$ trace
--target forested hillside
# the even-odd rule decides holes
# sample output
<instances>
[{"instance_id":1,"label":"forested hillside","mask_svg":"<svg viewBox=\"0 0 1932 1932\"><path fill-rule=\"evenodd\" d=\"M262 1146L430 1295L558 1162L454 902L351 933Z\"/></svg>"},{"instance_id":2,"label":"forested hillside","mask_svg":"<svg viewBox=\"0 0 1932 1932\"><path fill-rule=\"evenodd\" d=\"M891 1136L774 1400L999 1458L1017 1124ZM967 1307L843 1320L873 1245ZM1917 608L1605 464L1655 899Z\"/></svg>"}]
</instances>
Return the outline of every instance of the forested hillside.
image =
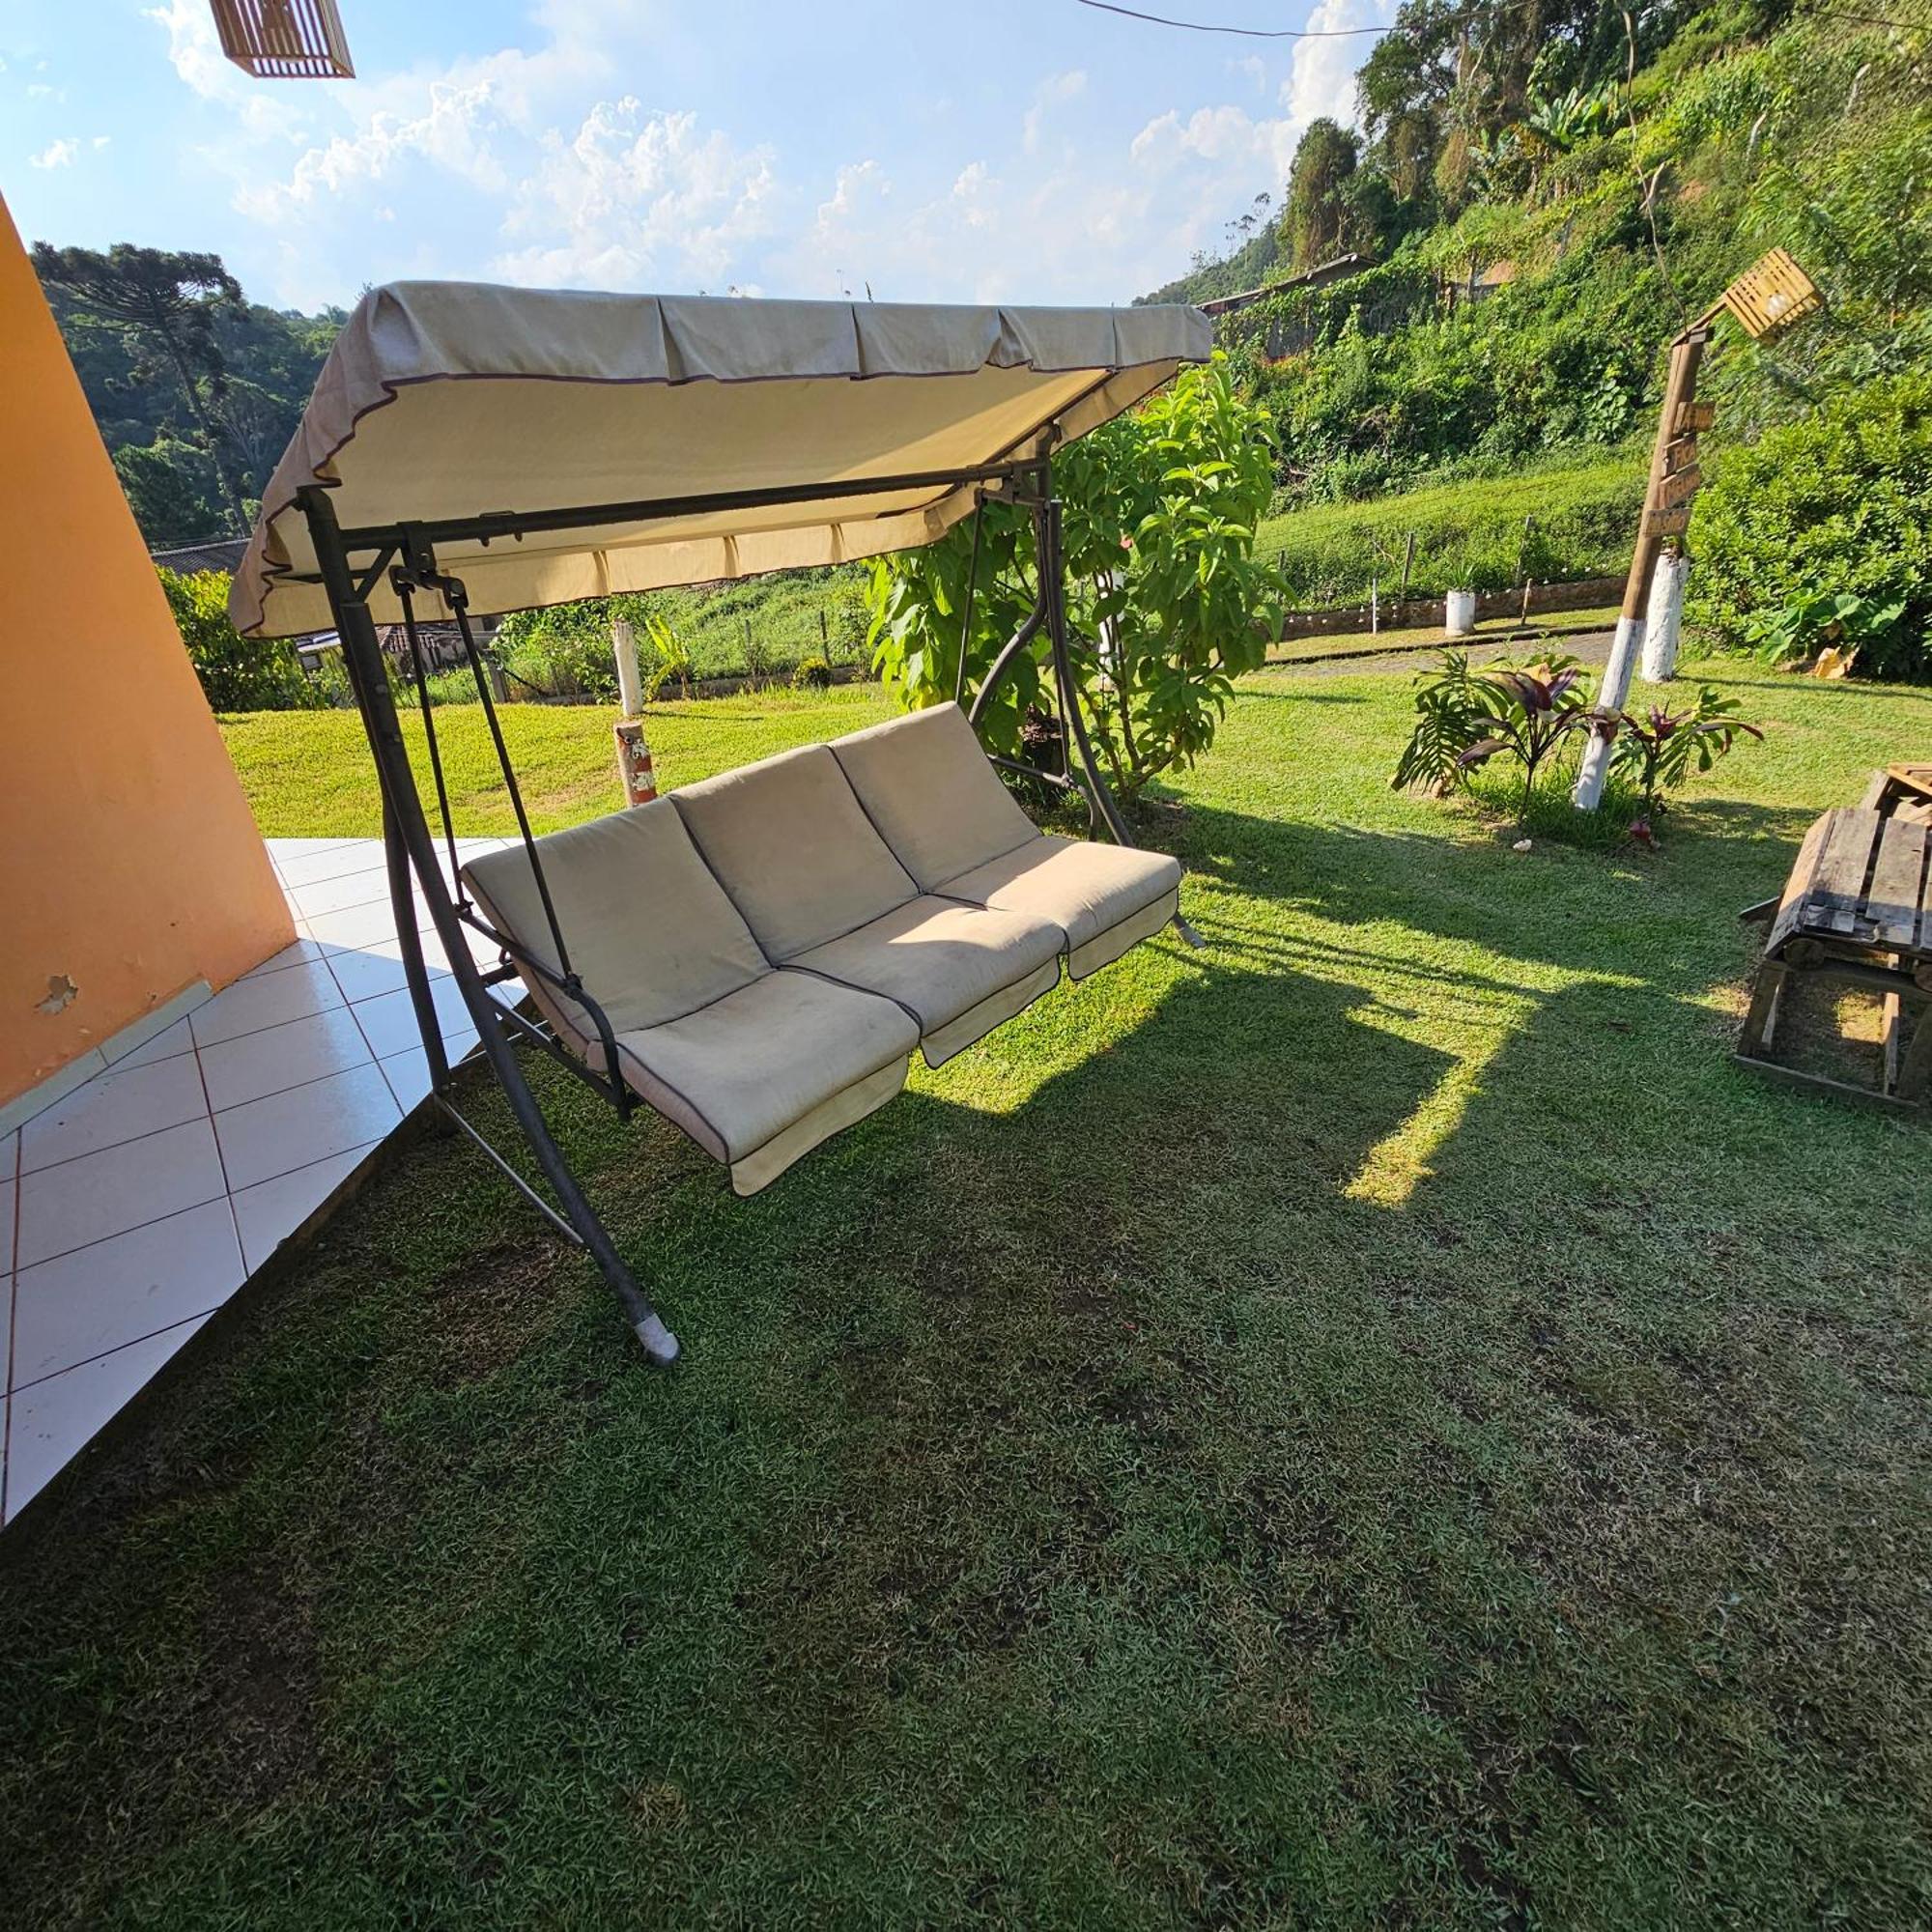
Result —
<instances>
[{"instance_id":1,"label":"forested hillside","mask_svg":"<svg viewBox=\"0 0 1932 1932\"><path fill-rule=\"evenodd\" d=\"M1737 0L1625 11L1598 0L1408 0L1358 73L1360 132L1319 121L1305 134L1273 217L1234 250L1148 298L1200 299L1299 271L1347 248L1370 254L1378 266L1347 281L1271 298L1223 319L1219 334L1282 429L1287 486L1315 499L1373 496L1429 473L1496 470L1550 449L1609 449L1649 432L1666 342L1766 247L1790 248L1826 293L1827 315L1766 350L1729 339L1709 372L1725 441L1735 445L1839 392L1909 370L1932 350L1932 12L1924 0L1794 6L1790 0Z\"/></svg>"},{"instance_id":2,"label":"forested hillside","mask_svg":"<svg viewBox=\"0 0 1932 1932\"><path fill-rule=\"evenodd\" d=\"M132 507L151 549L244 534L263 487L295 429L324 357L347 315L339 308L315 316L279 312L248 301L217 256L120 245L106 252L42 244L35 247L34 262Z\"/></svg>"},{"instance_id":3,"label":"forested hillside","mask_svg":"<svg viewBox=\"0 0 1932 1932\"><path fill-rule=\"evenodd\" d=\"M1932 5L1924 0L1723 0L1625 10L1599 0L1408 0L1358 72L1358 128L1321 120L1307 129L1277 200L1266 186L1230 229L1231 249L1146 299L1203 299L1290 277L1348 250L1375 263L1349 280L1285 290L1221 318L1217 332L1248 393L1265 405L1281 435L1280 508L1356 501L1466 478L1465 525L1489 522L1485 478L1514 478L1542 464L1601 464L1600 500L1634 496L1661 392L1665 345L1767 248L1788 248L1822 289L1824 312L1765 345L1721 327L1700 388L1718 406L1690 534L1692 618L1709 640L1801 662L1826 643L1856 646L1859 667L1897 676L1932 673ZM1296 595L1322 586L1332 533L1290 515L1272 527ZM1375 513L1390 530L1417 526L1395 500Z\"/></svg>"}]
</instances>

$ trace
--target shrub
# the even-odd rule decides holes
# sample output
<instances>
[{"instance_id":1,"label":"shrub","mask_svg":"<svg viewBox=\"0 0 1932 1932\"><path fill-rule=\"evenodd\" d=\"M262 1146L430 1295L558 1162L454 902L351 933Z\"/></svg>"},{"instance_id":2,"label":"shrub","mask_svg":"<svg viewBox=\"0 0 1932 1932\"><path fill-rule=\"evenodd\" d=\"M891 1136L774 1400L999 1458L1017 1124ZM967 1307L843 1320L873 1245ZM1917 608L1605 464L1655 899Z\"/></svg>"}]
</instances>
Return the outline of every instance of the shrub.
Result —
<instances>
[{"instance_id":1,"label":"shrub","mask_svg":"<svg viewBox=\"0 0 1932 1932\"><path fill-rule=\"evenodd\" d=\"M495 650L509 670L524 683L554 696L584 696L604 702L615 696L617 684L610 623L614 615L630 615L642 626L639 614L630 610L636 599L602 599L513 613L502 620L496 637Z\"/></svg>"},{"instance_id":2,"label":"shrub","mask_svg":"<svg viewBox=\"0 0 1932 1932\"><path fill-rule=\"evenodd\" d=\"M1872 676L1922 678L1932 674L1932 373L1916 372L1832 400L1804 420L1768 431L1755 445L1729 454L1697 502L1690 533L1695 562L1690 581L1686 616L1719 643L1735 648L1774 643L1780 611L1800 614L1788 649L1801 653L1816 641L1805 629L1804 612L1842 609L1861 616L1856 668ZM1817 600L1857 600L1840 608Z\"/></svg>"},{"instance_id":3,"label":"shrub","mask_svg":"<svg viewBox=\"0 0 1932 1932\"><path fill-rule=\"evenodd\" d=\"M1631 827L1633 836L1647 843L1655 843L1651 821L1662 809L1662 794L1681 785L1693 771L1706 772L1734 747L1740 733L1761 739L1762 730L1736 718L1738 699L1721 696L1713 687L1703 685L1688 709L1673 711L1663 705L1653 705L1641 716L1625 713L1618 719L1611 766L1633 780L1641 797L1639 814Z\"/></svg>"},{"instance_id":4,"label":"shrub","mask_svg":"<svg viewBox=\"0 0 1932 1932\"><path fill-rule=\"evenodd\" d=\"M1442 793L1466 781L1468 775L1500 756L1521 768L1522 810L1528 812L1538 777L1566 739L1590 727L1593 718L1581 665L1572 657L1559 656L1529 668L1497 663L1472 672L1465 651L1445 651L1435 672L1417 679L1415 729L1391 781L1397 788L1427 782Z\"/></svg>"},{"instance_id":5,"label":"shrub","mask_svg":"<svg viewBox=\"0 0 1932 1932\"><path fill-rule=\"evenodd\" d=\"M1236 674L1261 665L1279 585L1254 555L1255 529L1271 495L1273 442L1265 415L1236 396L1224 355L1186 372L1137 413L1117 419L1066 448L1056 463L1056 489L1062 500L1073 672L1100 754L1118 790L1130 797L1162 770L1191 763L1211 742ZM969 521L932 546L877 560L873 577L873 665L910 708L952 699L955 687L973 538ZM967 669L981 675L1031 607L1034 548L1032 521L1009 505L988 502L973 606ZM1021 661L988 708L983 728L998 750L1020 756L1025 719L1047 698L1043 637Z\"/></svg>"},{"instance_id":6,"label":"shrub","mask_svg":"<svg viewBox=\"0 0 1932 1932\"><path fill-rule=\"evenodd\" d=\"M802 660L794 669L791 681L794 690L827 690L833 682L832 668L823 656L814 655Z\"/></svg>"},{"instance_id":7,"label":"shrub","mask_svg":"<svg viewBox=\"0 0 1932 1932\"><path fill-rule=\"evenodd\" d=\"M282 639L243 639L229 619L227 603L231 579L225 572L205 571L183 575L161 566L157 572L185 646L212 708L218 712L307 709L327 704L326 695L305 673L292 643Z\"/></svg>"}]
</instances>

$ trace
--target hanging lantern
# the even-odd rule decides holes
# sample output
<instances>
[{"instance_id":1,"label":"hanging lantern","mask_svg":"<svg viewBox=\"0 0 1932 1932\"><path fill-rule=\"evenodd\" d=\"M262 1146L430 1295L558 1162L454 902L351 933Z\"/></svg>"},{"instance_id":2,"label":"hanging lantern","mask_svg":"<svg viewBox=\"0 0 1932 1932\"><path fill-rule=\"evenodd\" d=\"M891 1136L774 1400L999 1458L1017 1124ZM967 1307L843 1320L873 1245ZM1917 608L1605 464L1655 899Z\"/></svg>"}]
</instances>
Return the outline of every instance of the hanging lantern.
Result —
<instances>
[{"instance_id":1,"label":"hanging lantern","mask_svg":"<svg viewBox=\"0 0 1932 1932\"><path fill-rule=\"evenodd\" d=\"M355 75L335 0L213 0L213 11L224 54L244 71L264 78L351 78Z\"/></svg>"}]
</instances>

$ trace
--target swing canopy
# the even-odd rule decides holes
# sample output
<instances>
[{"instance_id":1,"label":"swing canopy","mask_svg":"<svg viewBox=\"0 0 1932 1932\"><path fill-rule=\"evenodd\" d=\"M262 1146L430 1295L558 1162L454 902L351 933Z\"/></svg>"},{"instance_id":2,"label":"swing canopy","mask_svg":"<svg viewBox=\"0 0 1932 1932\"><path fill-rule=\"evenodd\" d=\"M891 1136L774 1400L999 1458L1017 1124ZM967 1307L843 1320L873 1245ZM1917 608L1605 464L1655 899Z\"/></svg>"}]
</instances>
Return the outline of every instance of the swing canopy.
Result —
<instances>
[{"instance_id":1,"label":"swing canopy","mask_svg":"<svg viewBox=\"0 0 1932 1932\"><path fill-rule=\"evenodd\" d=\"M266 489L261 517L233 585L230 613L244 636L291 636L336 624L298 492L322 485L346 534L420 527L479 614L862 558L931 542L971 511L978 490L1115 416L1211 352L1211 323L1193 307L1058 308L656 297L410 281L376 289L361 300L331 351L298 431ZM365 598L375 622L401 620L395 589L379 581Z\"/></svg>"}]
</instances>

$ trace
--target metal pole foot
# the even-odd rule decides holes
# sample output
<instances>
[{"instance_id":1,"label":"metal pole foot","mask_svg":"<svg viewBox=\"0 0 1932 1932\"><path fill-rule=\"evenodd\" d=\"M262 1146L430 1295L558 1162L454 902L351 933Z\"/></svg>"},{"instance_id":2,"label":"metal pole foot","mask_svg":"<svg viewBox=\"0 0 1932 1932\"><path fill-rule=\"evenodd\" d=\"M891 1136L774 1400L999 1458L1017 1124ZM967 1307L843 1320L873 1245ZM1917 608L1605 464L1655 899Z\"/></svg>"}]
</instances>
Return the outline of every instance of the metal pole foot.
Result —
<instances>
[{"instance_id":1,"label":"metal pole foot","mask_svg":"<svg viewBox=\"0 0 1932 1932\"><path fill-rule=\"evenodd\" d=\"M1178 909L1172 918L1171 923L1188 946L1195 950L1207 950L1208 943Z\"/></svg>"},{"instance_id":2,"label":"metal pole foot","mask_svg":"<svg viewBox=\"0 0 1932 1932\"><path fill-rule=\"evenodd\" d=\"M667 1366L677 1360L681 1351L677 1339L658 1316L653 1313L635 1323L634 1329L648 1358L658 1366Z\"/></svg>"}]
</instances>

